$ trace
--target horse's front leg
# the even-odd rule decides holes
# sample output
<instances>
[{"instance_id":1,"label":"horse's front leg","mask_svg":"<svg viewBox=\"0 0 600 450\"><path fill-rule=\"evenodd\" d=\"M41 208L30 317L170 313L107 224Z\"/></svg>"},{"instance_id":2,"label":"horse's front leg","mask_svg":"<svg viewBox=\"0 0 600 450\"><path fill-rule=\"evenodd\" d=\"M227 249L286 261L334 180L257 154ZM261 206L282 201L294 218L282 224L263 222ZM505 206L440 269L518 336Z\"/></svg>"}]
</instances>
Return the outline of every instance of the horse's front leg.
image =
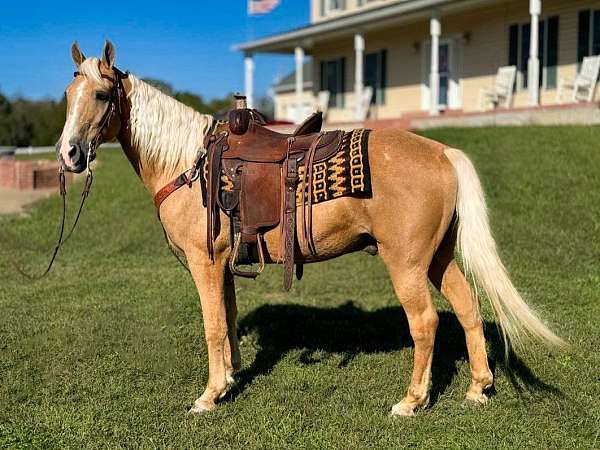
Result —
<instances>
[{"instance_id":1,"label":"horse's front leg","mask_svg":"<svg viewBox=\"0 0 600 450\"><path fill-rule=\"evenodd\" d=\"M189 266L200 296L205 335L208 351L209 372L207 385L203 393L195 402L189 412L198 414L215 408L215 403L227 390L227 365L225 359L226 355L225 346L228 336L228 329L225 296L226 289L225 284L226 259L220 255L216 255L214 264L207 258L205 254L188 256Z\"/></svg>"},{"instance_id":2,"label":"horse's front leg","mask_svg":"<svg viewBox=\"0 0 600 450\"><path fill-rule=\"evenodd\" d=\"M233 374L241 368L241 358L237 334L237 309L234 277L228 267L226 267L225 274L225 296L226 316L228 332L228 337L225 346L226 379L229 384L234 383Z\"/></svg>"}]
</instances>

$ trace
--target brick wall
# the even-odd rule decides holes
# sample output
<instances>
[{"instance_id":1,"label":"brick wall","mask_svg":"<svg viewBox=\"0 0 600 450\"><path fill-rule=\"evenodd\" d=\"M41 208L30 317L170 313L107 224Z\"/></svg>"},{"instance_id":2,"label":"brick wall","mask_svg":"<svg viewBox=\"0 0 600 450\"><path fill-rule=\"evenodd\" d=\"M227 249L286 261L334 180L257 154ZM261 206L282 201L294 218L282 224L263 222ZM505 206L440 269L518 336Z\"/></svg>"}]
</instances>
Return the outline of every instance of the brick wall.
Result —
<instances>
[{"instance_id":1,"label":"brick wall","mask_svg":"<svg viewBox=\"0 0 600 450\"><path fill-rule=\"evenodd\" d=\"M7 159L0 159L0 187L10 188L14 187L15 183L15 170L14 165L15 161Z\"/></svg>"},{"instance_id":2,"label":"brick wall","mask_svg":"<svg viewBox=\"0 0 600 450\"><path fill-rule=\"evenodd\" d=\"M0 187L10 188L22 190L28 190L58 187L58 175L57 177L58 164L56 161L38 160L28 161L8 160L0 160ZM67 182L72 182L73 174L67 172L66 177Z\"/></svg>"}]
</instances>

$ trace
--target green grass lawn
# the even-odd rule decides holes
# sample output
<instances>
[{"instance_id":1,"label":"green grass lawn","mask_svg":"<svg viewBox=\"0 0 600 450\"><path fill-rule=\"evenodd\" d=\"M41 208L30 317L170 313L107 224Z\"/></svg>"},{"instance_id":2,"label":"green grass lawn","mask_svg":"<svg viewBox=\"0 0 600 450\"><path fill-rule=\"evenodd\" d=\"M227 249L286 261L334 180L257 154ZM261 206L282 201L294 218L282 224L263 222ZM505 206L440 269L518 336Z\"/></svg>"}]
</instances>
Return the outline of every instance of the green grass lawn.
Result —
<instances>
[{"instance_id":1,"label":"green grass lawn","mask_svg":"<svg viewBox=\"0 0 600 450\"><path fill-rule=\"evenodd\" d=\"M600 129L583 127L434 130L425 134L466 151L475 162L487 192L493 228L503 259L524 296L571 346L568 352L555 354L534 345L505 364L496 326L486 301L483 307L491 361L496 379L496 392L488 406L480 408L462 406L470 376L462 330L445 301L436 294L441 319L434 354L432 407L412 419L389 418L390 407L402 398L411 374L413 350L405 319L380 259L357 253L306 268L305 277L288 295L281 291L281 270L272 266L256 281L238 280L239 329L243 364L238 385L215 412L196 418L185 413L202 391L207 375L207 357L195 287L165 246L150 198L124 157L115 150L101 151L95 183L81 224L48 279L32 283L17 275L8 261L14 257L33 270L42 270L56 237L60 208L58 197L37 204L26 218L0 217L0 448L118 448L405 448L544 448L599 448L600 404ZM70 189L71 211L77 206L79 185Z\"/></svg>"}]
</instances>

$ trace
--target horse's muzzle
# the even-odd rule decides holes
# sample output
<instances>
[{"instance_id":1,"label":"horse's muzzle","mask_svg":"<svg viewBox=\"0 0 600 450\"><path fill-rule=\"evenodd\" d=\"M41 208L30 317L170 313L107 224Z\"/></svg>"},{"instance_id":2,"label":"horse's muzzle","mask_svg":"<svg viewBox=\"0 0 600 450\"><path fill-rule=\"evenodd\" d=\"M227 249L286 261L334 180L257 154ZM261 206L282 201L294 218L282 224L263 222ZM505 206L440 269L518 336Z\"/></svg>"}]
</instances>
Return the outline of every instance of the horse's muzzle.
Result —
<instances>
[{"instance_id":1,"label":"horse's muzzle","mask_svg":"<svg viewBox=\"0 0 600 450\"><path fill-rule=\"evenodd\" d=\"M87 151L83 149L86 148L78 141L70 141L71 146L67 154L67 158L63 158L59 151L58 155L60 162L66 171L77 173L81 173L87 168L88 158ZM89 158L90 163L95 159L95 152L93 151Z\"/></svg>"}]
</instances>

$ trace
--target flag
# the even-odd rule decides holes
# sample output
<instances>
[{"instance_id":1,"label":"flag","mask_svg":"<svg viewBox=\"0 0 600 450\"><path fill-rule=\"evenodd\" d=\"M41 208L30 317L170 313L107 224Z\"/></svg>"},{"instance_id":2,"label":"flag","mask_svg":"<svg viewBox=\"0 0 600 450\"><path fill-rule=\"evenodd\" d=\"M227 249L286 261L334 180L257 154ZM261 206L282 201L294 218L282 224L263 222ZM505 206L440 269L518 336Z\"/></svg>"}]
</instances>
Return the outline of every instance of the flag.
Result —
<instances>
[{"instance_id":1,"label":"flag","mask_svg":"<svg viewBox=\"0 0 600 450\"><path fill-rule=\"evenodd\" d=\"M264 14L268 13L280 4L280 0L248 0L248 15L257 15Z\"/></svg>"}]
</instances>

